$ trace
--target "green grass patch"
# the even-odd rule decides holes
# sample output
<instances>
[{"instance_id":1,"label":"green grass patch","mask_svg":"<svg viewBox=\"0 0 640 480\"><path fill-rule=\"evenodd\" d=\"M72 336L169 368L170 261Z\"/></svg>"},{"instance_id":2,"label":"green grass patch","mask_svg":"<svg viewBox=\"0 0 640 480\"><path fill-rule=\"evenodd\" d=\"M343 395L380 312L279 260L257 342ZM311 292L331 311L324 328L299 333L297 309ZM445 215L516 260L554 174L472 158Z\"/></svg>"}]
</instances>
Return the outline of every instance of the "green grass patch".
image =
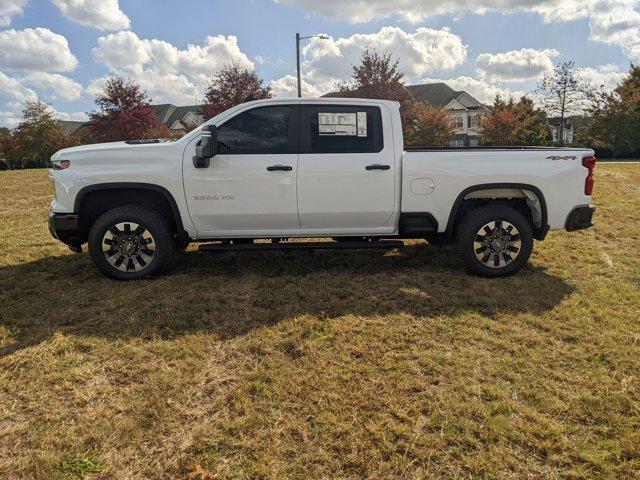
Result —
<instances>
[{"instance_id":1,"label":"green grass patch","mask_svg":"<svg viewBox=\"0 0 640 480\"><path fill-rule=\"evenodd\" d=\"M545 242L537 242L529 265L514 278L487 280L465 275L453 250L411 241L404 252L386 254L379 251L201 254L193 247L177 257L170 276L131 283L117 283L100 276L85 254L75 256L48 235L45 213L53 192L45 171L0 172L0 479L90 479L100 480L154 478L237 479L521 478L640 479L640 164L597 166L595 228L578 233L552 232Z\"/></svg>"}]
</instances>

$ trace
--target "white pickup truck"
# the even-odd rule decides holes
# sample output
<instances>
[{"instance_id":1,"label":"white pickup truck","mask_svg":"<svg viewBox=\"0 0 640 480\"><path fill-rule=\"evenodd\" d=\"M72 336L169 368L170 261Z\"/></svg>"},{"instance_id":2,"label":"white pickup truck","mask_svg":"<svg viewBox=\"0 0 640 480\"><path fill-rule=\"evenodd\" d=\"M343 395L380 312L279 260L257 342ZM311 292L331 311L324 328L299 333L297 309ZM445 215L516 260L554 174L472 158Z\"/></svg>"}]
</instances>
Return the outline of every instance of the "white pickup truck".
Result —
<instances>
[{"instance_id":1,"label":"white pickup truck","mask_svg":"<svg viewBox=\"0 0 640 480\"><path fill-rule=\"evenodd\" d=\"M78 253L86 242L93 262L106 276L124 280L156 275L168 268L174 252L193 242L207 242L199 247L204 251L345 248L396 248L403 245L401 239L422 238L436 244L454 243L467 270L487 278L514 274L528 262L534 239L543 240L550 229L578 230L592 226L592 196L595 161L593 150L544 148L404 149L399 104L388 101L332 98L305 100L269 100L245 103L222 113L177 141L134 141L80 146L59 151L51 158L56 197L50 208L49 223L52 234ZM299 242L296 238L330 238L324 242Z\"/></svg>"}]
</instances>

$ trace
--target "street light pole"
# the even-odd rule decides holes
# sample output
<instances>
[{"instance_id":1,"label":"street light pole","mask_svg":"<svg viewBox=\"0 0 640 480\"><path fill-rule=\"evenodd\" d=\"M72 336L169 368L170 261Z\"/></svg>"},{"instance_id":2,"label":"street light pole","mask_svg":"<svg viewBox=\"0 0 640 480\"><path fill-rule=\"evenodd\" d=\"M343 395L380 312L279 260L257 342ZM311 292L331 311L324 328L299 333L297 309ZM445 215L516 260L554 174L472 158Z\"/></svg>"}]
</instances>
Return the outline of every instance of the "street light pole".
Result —
<instances>
[{"instance_id":1,"label":"street light pole","mask_svg":"<svg viewBox=\"0 0 640 480\"><path fill-rule=\"evenodd\" d=\"M301 72L300 57L300 41L304 39L317 38L324 40L328 40L330 38L326 35L322 34L313 35L309 36L301 37L299 33L296 33L296 52L297 74L297 90L298 98L302 98Z\"/></svg>"},{"instance_id":2,"label":"street light pole","mask_svg":"<svg viewBox=\"0 0 640 480\"><path fill-rule=\"evenodd\" d=\"M301 79L300 54L300 34L296 32L296 47L297 69L297 90L298 98L302 98Z\"/></svg>"}]
</instances>

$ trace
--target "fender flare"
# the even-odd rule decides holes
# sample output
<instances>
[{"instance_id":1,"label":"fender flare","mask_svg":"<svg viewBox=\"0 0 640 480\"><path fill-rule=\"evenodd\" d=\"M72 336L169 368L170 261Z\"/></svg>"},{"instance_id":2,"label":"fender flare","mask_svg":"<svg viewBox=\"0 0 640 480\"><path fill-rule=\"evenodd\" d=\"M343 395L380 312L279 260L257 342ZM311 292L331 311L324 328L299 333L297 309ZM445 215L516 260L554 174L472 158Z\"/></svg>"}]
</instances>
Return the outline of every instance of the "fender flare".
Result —
<instances>
[{"instance_id":1,"label":"fender flare","mask_svg":"<svg viewBox=\"0 0 640 480\"><path fill-rule=\"evenodd\" d=\"M179 208L172 194L165 188L161 186L153 184L133 182L112 182L108 183L95 184L84 187L77 193L74 203L74 212L79 214L81 205L84 198L87 194L97 191L108 190L134 189L143 190L150 190L161 194L168 202L175 220L177 230L181 236L186 235Z\"/></svg>"},{"instance_id":2,"label":"fender flare","mask_svg":"<svg viewBox=\"0 0 640 480\"><path fill-rule=\"evenodd\" d=\"M446 234L450 239L453 234L454 222L465 197L471 193L476 191L496 189L512 189L527 190L533 192L538 198L540 202L541 212L541 227L534 227L534 238L541 240L545 237L549 229L548 222L548 217L547 204L543 193L539 188L529 184L515 183L488 183L475 185L465 188L457 197L451 209L447 223Z\"/></svg>"}]
</instances>

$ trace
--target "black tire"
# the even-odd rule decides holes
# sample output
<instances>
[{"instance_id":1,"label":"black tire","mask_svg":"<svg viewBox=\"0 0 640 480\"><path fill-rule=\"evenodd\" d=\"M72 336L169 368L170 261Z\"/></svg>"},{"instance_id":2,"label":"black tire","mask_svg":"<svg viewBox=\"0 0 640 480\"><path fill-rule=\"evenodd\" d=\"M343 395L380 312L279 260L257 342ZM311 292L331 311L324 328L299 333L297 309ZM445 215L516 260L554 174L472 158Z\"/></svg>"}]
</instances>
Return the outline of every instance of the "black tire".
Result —
<instances>
[{"instance_id":1,"label":"black tire","mask_svg":"<svg viewBox=\"0 0 640 480\"><path fill-rule=\"evenodd\" d=\"M533 246L533 235L530 223L522 214L511 208L503 205L488 205L469 211L461 221L457 229L456 246L459 255L468 271L479 276L491 278L513 275L523 268L530 256Z\"/></svg>"},{"instance_id":2,"label":"black tire","mask_svg":"<svg viewBox=\"0 0 640 480\"><path fill-rule=\"evenodd\" d=\"M105 276L119 280L131 280L160 275L169 267L176 248L175 241L167 220L155 210L137 205L128 205L109 210L97 219L91 228L88 239L89 255L96 266ZM137 229L130 231L135 224L144 231ZM118 225L123 225L120 231ZM110 248L105 253L104 248Z\"/></svg>"}]
</instances>

